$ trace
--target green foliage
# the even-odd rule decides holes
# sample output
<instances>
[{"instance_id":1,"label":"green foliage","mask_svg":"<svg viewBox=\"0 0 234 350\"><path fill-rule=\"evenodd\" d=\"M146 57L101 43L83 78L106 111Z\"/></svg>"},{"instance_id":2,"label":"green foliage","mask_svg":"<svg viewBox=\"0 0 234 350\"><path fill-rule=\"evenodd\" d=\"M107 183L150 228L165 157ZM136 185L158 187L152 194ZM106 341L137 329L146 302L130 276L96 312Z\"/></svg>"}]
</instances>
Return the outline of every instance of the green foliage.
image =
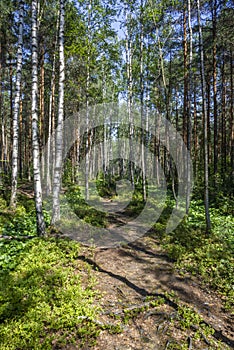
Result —
<instances>
[{"instance_id":1,"label":"green foliage","mask_svg":"<svg viewBox=\"0 0 234 350\"><path fill-rule=\"evenodd\" d=\"M233 306L234 294L233 286L234 284L234 258L233 254L234 244L234 237L233 233L234 221L233 217L227 213L228 204L225 202L225 207L215 208L211 208L210 213L212 225L212 232L209 236L205 234L205 216L203 203L198 201L192 201L189 214L183 221L175 231L167 236L163 235L163 240L164 246L171 258L176 261L177 266L181 272L188 271L201 276L204 284L208 285L224 295L226 299L226 306L229 308Z\"/></svg>"},{"instance_id":2,"label":"green foliage","mask_svg":"<svg viewBox=\"0 0 234 350\"><path fill-rule=\"evenodd\" d=\"M6 200L1 197L0 198L0 210L5 209L7 205Z\"/></svg>"},{"instance_id":3,"label":"green foliage","mask_svg":"<svg viewBox=\"0 0 234 350\"><path fill-rule=\"evenodd\" d=\"M32 210L28 212L27 213L25 207L21 205L18 205L15 211L11 216L11 220L5 223L2 228L2 232L0 232L4 235L16 236L33 235L37 235L37 229L36 216L35 209ZM49 225L50 219L49 215L45 212L44 213L45 221L47 226Z\"/></svg>"},{"instance_id":4,"label":"green foliage","mask_svg":"<svg viewBox=\"0 0 234 350\"><path fill-rule=\"evenodd\" d=\"M28 242L14 241L2 241L4 240L0 241L0 275L1 275L7 271L14 269L18 264L19 255L24 251L26 246L27 246Z\"/></svg>"},{"instance_id":5,"label":"green foliage","mask_svg":"<svg viewBox=\"0 0 234 350\"><path fill-rule=\"evenodd\" d=\"M66 192L66 199L68 202L70 206L69 210L73 210L77 215L80 219L82 219L86 222L91 224L97 227L105 227L106 225L106 216L104 212L101 212L89 206L85 201L81 194L80 187L78 186L72 185L74 186L69 186L69 188ZM61 206L63 205L62 203Z\"/></svg>"},{"instance_id":6,"label":"green foliage","mask_svg":"<svg viewBox=\"0 0 234 350\"><path fill-rule=\"evenodd\" d=\"M20 255L26 248L29 242L24 236L31 236L29 237L37 236L37 230L36 217L34 205L33 201L25 198L24 196L19 196L20 203L17 207L14 212L8 209L6 201L0 197L0 209L1 213L0 220L0 234L4 236L9 236L14 238L10 239L0 239L0 274L4 273L5 271L9 271L15 268L18 264ZM45 220L48 227L50 220L48 213L44 212Z\"/></svg>"},{"instance_id":7,"label":"green foliage","mask_svg":"<svg viewBox=\"0 0 234 350\"><path fill-rule=\"evenodd\" d=\"M0 349L44 349L48 350L76 342L76 344L92 343L99 331L94 321L98 311L97 307L93 306L93 301L96 294L93 288L94 282L89 270L76 259L79 252L79 245L72 241L58 241L50 239L40 239L36 238L25 245L14 271L2 273L0 277L0 321L0 336L1 342ZM87 269L82 279L82 274L78 272Z\"/></svg>"},{"instance_id":8,"label":"green foliage","mask_svg":"<svg viewBox=\"0 0 234 350\"><path fill-rule=\"evenodd\" d=\"M112 197L116 195L116 191L115 180L111 175L108 175L104 177L102 173L97 180L96 183L97 189L101 197L111 198Z\"/></svg>"}]
</instances>

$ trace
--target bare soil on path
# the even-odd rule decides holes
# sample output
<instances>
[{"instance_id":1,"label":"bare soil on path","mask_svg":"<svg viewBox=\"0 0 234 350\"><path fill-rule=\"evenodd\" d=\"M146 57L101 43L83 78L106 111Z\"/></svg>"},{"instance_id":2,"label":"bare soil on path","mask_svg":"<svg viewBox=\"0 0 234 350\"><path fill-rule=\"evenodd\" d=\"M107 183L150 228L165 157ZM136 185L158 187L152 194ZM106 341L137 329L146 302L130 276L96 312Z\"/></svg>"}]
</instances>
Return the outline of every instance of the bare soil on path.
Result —
<instances>
[{"instance_id":1,"label":"bare soil on path","mask_svg":"<svg viewBox=\"0 0 234 350\"><path fill-rule=\"evenodd\" d=\"M93 350L99 350L104 349L109 350L188 349L234 349L234 338L233 315L224 310L222 300L215 292L204 288L198 278L189 274L181 275L175 268L174 263L170 261L157 240L152 237L145 237L135 242L118 248L105 249L85 250L80 258L90 264L94 271L97 279L97 289L101 292L102 296L100 303L104 311L98 320L104 324L119 324L122 330L120 333L112 333L108 330L102 331ZM208 337L199 325L186 326L186 321L179 311L181 305L189 307L204 319L203 326L209 324L213 329L214 334ZM151 300L156 301L152 308Z\"/></svg>"}]
</instances>

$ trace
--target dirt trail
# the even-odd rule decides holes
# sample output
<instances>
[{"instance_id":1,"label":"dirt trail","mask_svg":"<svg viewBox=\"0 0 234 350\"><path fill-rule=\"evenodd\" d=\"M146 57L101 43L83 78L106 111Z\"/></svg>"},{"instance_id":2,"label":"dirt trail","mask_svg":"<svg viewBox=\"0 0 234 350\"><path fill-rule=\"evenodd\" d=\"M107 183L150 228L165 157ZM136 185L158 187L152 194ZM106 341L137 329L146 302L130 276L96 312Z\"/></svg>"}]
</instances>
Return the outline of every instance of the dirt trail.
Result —
<instances>
[{"instance_id":1,"label":"dirt trail","mask_svg":"<svg viewBox=\"0 0 234 350\"><path fill-rule=\"evenodd\" d=\"M183 342L187 342L189 349L234 349L234 333L232 316L224 311L221 299L214 292L203 289L198 279L188 274L182 277L178 273L155 239L151 237L145 237L133 243L116 249L96 249L91 256L84 254L81 258L93 266L98 283L97 287L103 294L101 301L102 306L105 311L100 321L109 323L120 322L123 326L123 317L116 321L111 315L111 312L122 317L124 308L135 310L136 305L142 306L147 305L147 297L152 296L156 300L161 296L166 301L161 305L154 308L149 308L137 313L124 324L122 334L110 334L107 330L103 330L94 349L120 350L165 349L185 349L178 345ZM194 340L196 327L187 329L183 331L178 326L178 317L177 306L182 303L191 307L200 314L205 321L216 330L212 338L218 343L217 339L222 341L220 348L209 342L203 333L200 340ZM171 296L166 293L173 293L177 298Z\"/></svg>"}]
</instances>

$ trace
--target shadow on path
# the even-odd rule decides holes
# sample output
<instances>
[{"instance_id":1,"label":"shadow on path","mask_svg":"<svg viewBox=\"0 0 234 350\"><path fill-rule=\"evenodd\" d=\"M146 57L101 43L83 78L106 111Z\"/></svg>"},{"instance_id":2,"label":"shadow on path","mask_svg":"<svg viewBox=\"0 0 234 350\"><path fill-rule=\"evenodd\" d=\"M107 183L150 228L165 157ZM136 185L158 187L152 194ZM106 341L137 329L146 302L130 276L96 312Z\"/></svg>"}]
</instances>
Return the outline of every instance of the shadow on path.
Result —
<instances>
[{"instance_id":1,"label":"shadow on path","mask_svg":"<svg viewBox=\"0 0 234 350\"><path fill-rule=\"evenodd\" d=\"M164 299L166 304L170 306L176 310L178 310L178 304L171 300L162 293L151 293L146 290L146 289L138 287L138 286L127 279L127 278L120 275L104 269L91 259L83 255L82 256L78 256L77 259L78 259L89 264L92 268L92 269L108 275L113 278L120 281L136 292L140 295L146 297L144 296L149 296L160 297ZM212 325L212 327L214 331L213 337L225 343L232 348L234 348L234 341L223 334L222 335L222 331L220 331L216 330ZM207 326L211 326L205 320L204 322Z\"/></svg>"}]
</instances>

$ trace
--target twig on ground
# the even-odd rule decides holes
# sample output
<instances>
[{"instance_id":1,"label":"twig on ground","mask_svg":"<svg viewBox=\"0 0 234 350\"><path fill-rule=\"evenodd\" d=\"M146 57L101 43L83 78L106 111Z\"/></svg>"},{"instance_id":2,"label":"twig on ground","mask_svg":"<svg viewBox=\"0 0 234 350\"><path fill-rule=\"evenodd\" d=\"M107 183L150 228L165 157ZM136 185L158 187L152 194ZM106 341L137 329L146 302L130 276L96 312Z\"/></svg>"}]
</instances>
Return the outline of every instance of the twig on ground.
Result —
<instances>
[{"instance_id":1,"label":"twig on ground","mask_svg":"<svg viewBox=\"0 0 234 350\"><path fill-rule=\"evenodd\" d=\"M0 239L13 240L17 240L32 239L38 237L36 236L25 236L27 235L23 236L12 236L4 235L0 235Z\"/></svg>"}]
</instances>

